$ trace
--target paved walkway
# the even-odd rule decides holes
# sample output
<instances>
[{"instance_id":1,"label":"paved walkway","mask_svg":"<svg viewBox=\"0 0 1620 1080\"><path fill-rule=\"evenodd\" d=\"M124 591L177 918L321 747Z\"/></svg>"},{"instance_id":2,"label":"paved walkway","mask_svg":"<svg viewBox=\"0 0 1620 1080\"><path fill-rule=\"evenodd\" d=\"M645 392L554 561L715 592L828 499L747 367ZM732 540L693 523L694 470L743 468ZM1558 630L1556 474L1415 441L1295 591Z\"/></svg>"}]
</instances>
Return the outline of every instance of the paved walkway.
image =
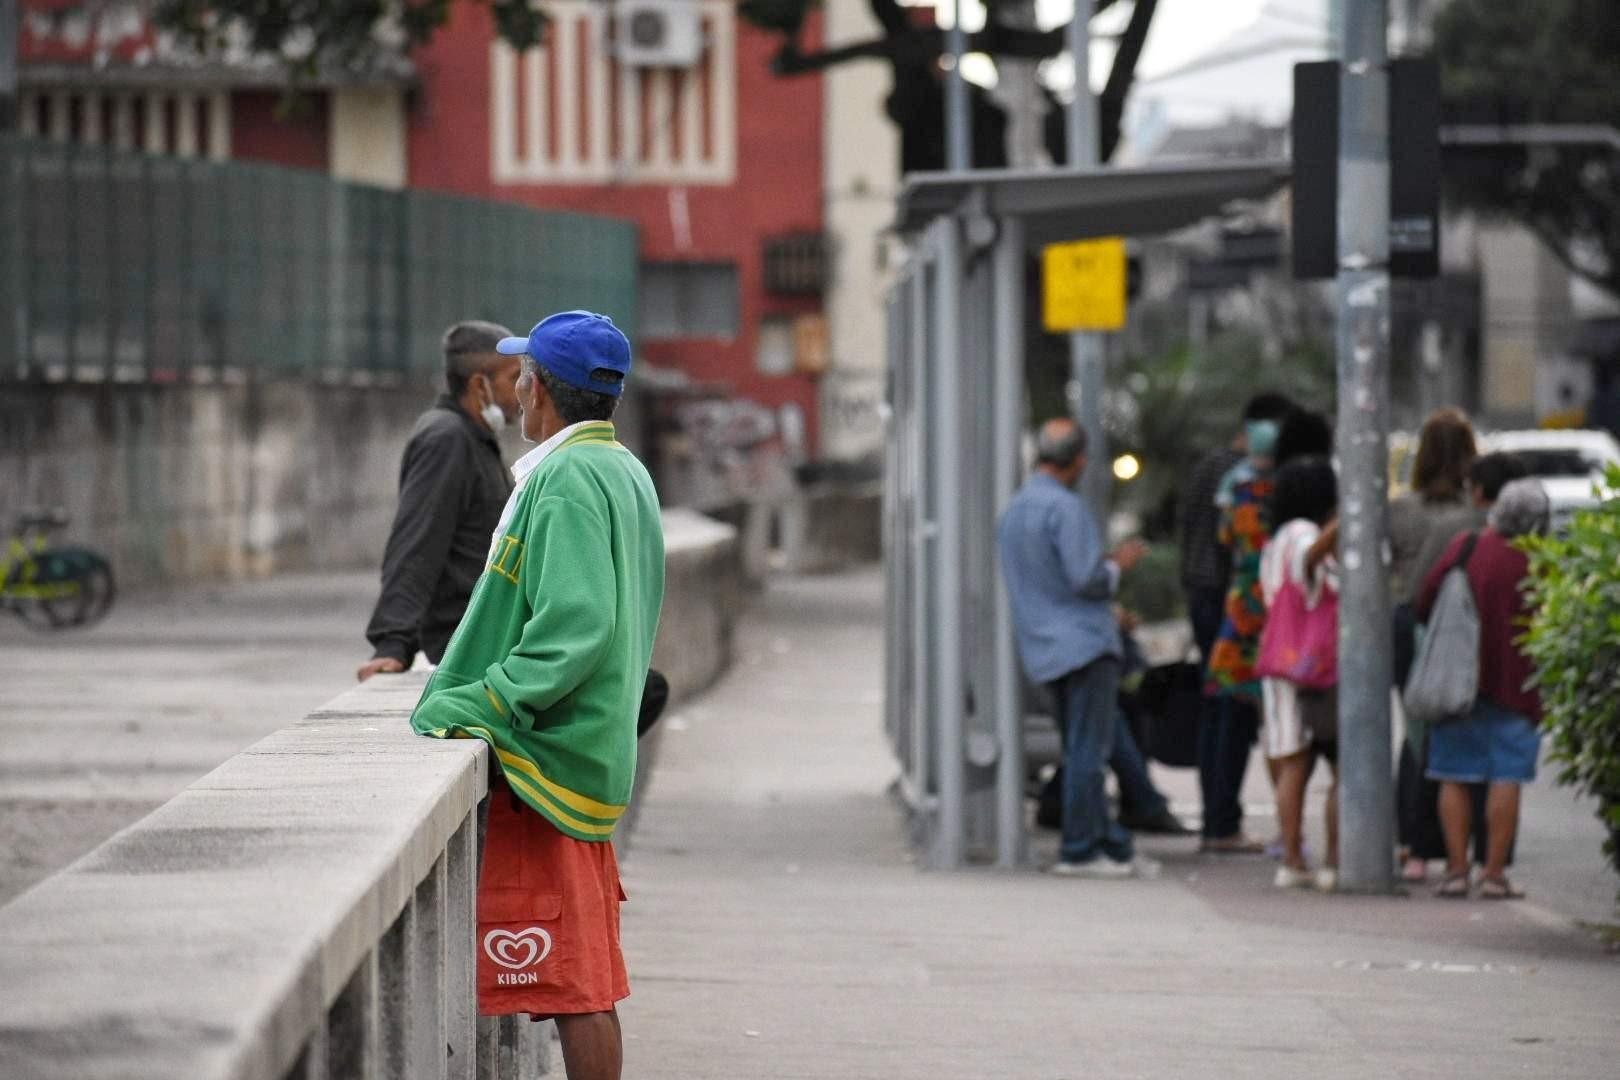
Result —
<instances>
[{"instance_id":1,"label":"paved walkway","mask_svg":"<svg viewBox=\"0 0 1620 1080\"><path fill-rule=\"evenodd\" d=\"M1269 887L1270 863L1196 856L1184 840L1149 845L1167 865L1159 881L1087 882L984 869L948 874L916 870L885 789L895 772L881 737L881 579L869 574L775 583L742 627L740 667L713 694L665 719L659 764L626 865L625 936L635 994L624 1006L628 1076L751 1080L801 1078L1314 1077L1612 1077L1620 1050L1620 961L1545 907L1278 893Z\"/></svg>"}]
</instances>

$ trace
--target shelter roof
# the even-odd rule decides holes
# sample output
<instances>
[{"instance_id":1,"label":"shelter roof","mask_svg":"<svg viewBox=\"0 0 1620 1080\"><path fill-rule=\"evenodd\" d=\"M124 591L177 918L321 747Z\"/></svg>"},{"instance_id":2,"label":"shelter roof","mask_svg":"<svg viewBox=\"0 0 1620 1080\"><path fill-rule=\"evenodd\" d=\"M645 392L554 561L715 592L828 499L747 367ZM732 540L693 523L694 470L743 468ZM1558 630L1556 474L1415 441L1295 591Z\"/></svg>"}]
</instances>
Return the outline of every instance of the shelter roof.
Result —
<instances>
[{"instance_id":1,"label":"shelter roof","mask_svg":"<svg viewBox=\"0 0 1620 1080\"><path fill-rule=\"evenodd\" d=\"M1238 161L1167 163L1082 170L985 170L966 173L921 173L908 178L900 195L896 228L904 234L919 231L939 215L958 212L1023 217L1030 246L1100 236L1157 234L1177 230L1223 210L1230 202L1267 198L1290 180L1292 166L1286 158Z\"/></svg>"}]
</instances>

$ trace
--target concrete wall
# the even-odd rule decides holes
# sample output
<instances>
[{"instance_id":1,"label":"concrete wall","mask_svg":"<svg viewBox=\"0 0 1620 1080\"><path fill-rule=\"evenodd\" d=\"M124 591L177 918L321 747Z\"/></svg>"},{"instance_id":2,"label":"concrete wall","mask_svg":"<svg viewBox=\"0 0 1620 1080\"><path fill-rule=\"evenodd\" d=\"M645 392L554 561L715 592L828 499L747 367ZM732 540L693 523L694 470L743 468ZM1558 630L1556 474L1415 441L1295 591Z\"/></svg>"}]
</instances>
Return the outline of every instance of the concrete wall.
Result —
<instances>
[{"instance_id":1,"label":"concrete wall","mask_svg":"<svg viewBox=\"0 0 1620 1080\"><path fill-rule=\"evenodd\" d=\"M1564 352L1575 318L1571 297L1570 274L1531 231L1516 223L1469 216L1449 223L1442 249L1447 265L1480 273L1481 364L1479 394L1480 411L1488 423L1501 426L1533 425L1539 411L1537 388L1544 368L1556 364Z\"/></svg>"},{"instance_id":2,"label":"concrete wall","mask_svg":"<svg viewBox=\"0 0 1620 1080\"><path fill-rule=\"evenodd\" d=\"M809 488L789 504L784 513L784 554L787 567L796 573L826 573L881 561L883 554L882 519L882 483L876 482L858 486L827 485Z\"/></svg>"},{"instance_id":3,"label":"concrete wall","mask_svg":"<svg viewBox=\"0 0 1620 1080\"><path fill-rule=\"evenodd\" d=\"M74 384L5 387L0 393L0 526L9 527L16 512L27 506L61 506L73 517L61 540L93 546L110 556L120 588L263 576L286 570L378 567L396 504L400 455L415 418L434 401L435 389L425 382L404 387L335 387L292 382L197 386ZM644 415L633 396L618 413L619 437L638 452ZM503 456L512 462L528 448L513 429L502 438Z\"/></svg>"},{"instance_id":4,"label":"concrete wall","mask_svg":"<svg viewBox=\"0 0 1620 1080\"><path fill-rule=\"evenodd\" d=\"M672 703L704 690L729 668L733 653L735 623L741 605L743 584L737 530L692 511L676 509L664 512L666 551L666 594L652 666L669 678Z\"/></svg>"},{"instance_id":5,"label":"concrete wall","mask_svg":"<svg viewBox=\"0 0 1620 1080\"><path fill-rule=\"evenodd\" d=\"M62 506L74 519L64 536L108 553L121 586L265 575L287 569L351 568L378 564L395 507L400 453L414 419L432 400L432 389L332 387L289 382L215 386L73 385L7 387L0 397L0 516L29 505Z\"/></svg>"}]
</instances>

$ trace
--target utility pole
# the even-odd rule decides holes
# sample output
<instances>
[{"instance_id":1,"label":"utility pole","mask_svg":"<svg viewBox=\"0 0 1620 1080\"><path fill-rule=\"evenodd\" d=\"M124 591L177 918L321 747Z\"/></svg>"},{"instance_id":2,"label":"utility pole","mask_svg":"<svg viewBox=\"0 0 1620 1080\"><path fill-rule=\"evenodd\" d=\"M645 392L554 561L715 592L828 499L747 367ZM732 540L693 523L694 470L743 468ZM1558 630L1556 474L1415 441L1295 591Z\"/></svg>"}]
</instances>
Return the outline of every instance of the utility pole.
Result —
<instances>
[{"instance_id":1,"label":"utility pole","mask_svg":"<svg viewBox=\"0 0 1620 1080\"><path fill-rule=\"evenodd\" d=\"M0 135L16 133L18 126L18 58L20 31L20 9L19 0L0 0Z\"/></svg>"},{"instance_id":2,"label":"utility pole","mask_svg":"<svg viewBox=\"0 0 1620 1080\"><path fill-rule=\"evenodd\" d=\"M1111 478L1103 420L1103 397L1105 386L1105 343L1101 333L1078 331L1070 334L1071 376L1068 389L1070 411L1087 435L1087 463L1080 491L1106 531ZM1098 166L1098 125L1096 99L1090 88L1089 61L1090 39L1089 27L1095 0L1075 0L1073 17L1067 28L1067 44L1074 63L1075 88L1066 116L1066 145L1069 169L1090 170Z\"/></svg>"},{"instance_id":3,"label":"utility pole","mask_svg":"<svg viewBox=\"0 0 1620 1080\"><path fill-rule=\"evenodd\" d=\"M1040 167L1045 157L1043 130L1045 109L1038 76L1038 63L1033 60L1008 56L997 57L998 82L994 95L1007 111L1007 162L1011 168L1026 169ZM1039 29L1034 0L1010 0L999 9L1002 26L1033 31Z\"/></svg>"},{"instance_id":4,"label":"utility pole","mask_svg":"<svg viewBox=\"0 0 1620 1080\"><path fill-rule=\"evenodd\" d=\"M1335 0L1341 50L1337 232L1338 278L1337 372L1338 390L1337 450L1340 462L1340 645L1339 745L1341 845L1340 887L1349 892L1390 893L1395 885L1391 735L1392 639L1386 569L1390 319L1389 235L1390 197L1387 41L1388 0Z\"/></svg>"},{"instance_id":5,"label":"utility pole","mask_svg":"<svg viewBox=\"0 0 1620 1080\"><path fill-rule=\"evenodd\" d=\"M947 48L954 61L946 76L945 94L947 153L947 169L951 172L965 172L971 170L971 119L967 84L962 73L962 61L967 51L967 36L962 24L962 0L952 0L953 23L947 37Z\"/></svg>"}]
</instances>

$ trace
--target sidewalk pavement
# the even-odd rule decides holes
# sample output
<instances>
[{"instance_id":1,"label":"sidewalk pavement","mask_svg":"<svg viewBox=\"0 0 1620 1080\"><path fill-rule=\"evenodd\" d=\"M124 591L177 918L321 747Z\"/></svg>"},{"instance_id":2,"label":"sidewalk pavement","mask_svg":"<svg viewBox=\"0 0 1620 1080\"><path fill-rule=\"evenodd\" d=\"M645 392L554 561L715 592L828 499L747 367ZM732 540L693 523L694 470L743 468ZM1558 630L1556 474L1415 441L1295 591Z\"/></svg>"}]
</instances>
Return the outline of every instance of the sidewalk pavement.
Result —
<instances>
[{"instance_id":1,"label":"sidewalk pavement","mask_svg":"<svg viewBox=\"0 0 1620 1080\"><path fill-rule=\"evenodd\" d=\"M1620 1047L1620 961L1545 906L1280 893L1270 888L1271 862L1198 856L1191 841L1163 840L1145 846L1166 863L1158 881L1095 882L981 868L952 873L919 871L904 844L899 810L883 793L895 774L881 727L881 578L868 573L774 582L741 628L739 667L713 693L665 718L659 761L625 865L625 943L634 994L622 1007L629 1076L676 1078L988 1078L1252 1076L1373 1077L1613 1076Z\"/></svg>"}]
</instances>

